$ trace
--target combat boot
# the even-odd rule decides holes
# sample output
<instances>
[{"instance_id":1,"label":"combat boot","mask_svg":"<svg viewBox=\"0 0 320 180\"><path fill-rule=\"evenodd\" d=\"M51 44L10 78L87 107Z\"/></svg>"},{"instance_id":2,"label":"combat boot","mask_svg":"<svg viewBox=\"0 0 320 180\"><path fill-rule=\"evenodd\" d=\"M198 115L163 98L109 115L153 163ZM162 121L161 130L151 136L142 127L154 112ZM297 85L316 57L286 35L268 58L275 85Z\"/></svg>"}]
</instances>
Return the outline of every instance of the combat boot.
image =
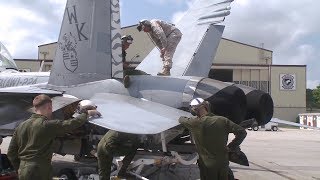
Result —
<instances>
[{"instance_id":1,"label":"combat boot","mask_svg":"<svg viewBox=\"0 0 320 180\"><path fill-rule=\"evenodd\" d=\"M123 79L123 83L125 88L128 88L130 85L130 77L127 75L125 75Z\"/></svg>"},{"instance_id":2,"label":"combat boot","mask_svg":"<svg viewBox=\"0 0 320 180\"><path fill-rule=\"evenodd\" d=\"M170 76L170 68L163 68L161 73L160 71L157 75L160 76Z\"/></svg>"}]
</instances>

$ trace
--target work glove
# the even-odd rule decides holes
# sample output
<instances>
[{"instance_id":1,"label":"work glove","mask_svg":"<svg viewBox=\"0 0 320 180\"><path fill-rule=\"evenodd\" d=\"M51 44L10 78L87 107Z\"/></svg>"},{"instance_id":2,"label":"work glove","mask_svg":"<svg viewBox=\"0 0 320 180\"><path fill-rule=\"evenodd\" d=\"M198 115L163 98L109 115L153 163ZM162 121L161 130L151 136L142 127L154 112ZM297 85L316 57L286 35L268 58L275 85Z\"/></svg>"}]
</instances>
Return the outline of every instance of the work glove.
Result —
<instances>
[{"instance_id":1,"label":"work glove","mask_svg":"<svg viewBox=\"0 0 320 180\"><path fill-rule=\"evenodd\" d=\"M87 113L88 110L93 110L97 109L97 107L92 101L88 100L83 100L79 102L77 109L78 113Z\"/></svg>"},{"instance_id":2,"label":"work glove","mask_svg":"<svg viewBox=\"0 0 320 180\"><path fill-rule=\"evenodd\" d=\"M84 113L88 114L89 117L100 117L101 115L101 113L95 109L97 109L97 107L92 101L88 100L84 100L80 102L79 103L77 109L77 110L79 114Z\"/></svg>"},{"instance_id":3,"label":"work glove","mask_svg":"<svg viewBox=\"0 0 320 180\"><path fill-rule=\"evenodd\" d=\"M99 117L101 117L101 113L95 109L91 110L89 110L87 111L89 118L91 116L92 117L96 117L94 118Z\"/></svg>"}]
</instances>

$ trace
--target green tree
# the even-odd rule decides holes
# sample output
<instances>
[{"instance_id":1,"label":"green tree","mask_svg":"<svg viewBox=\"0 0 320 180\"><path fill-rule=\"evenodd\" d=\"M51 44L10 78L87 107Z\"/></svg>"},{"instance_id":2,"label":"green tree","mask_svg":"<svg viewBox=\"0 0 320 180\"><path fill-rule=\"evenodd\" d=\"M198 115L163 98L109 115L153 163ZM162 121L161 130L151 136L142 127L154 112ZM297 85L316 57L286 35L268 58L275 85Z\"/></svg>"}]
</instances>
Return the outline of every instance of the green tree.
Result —
<instances>
[{"instance_id":1,"label":"green tree","mask_svg":"<svg viewBox=\"0 0 320 180\"><path fill-rule=\"evenodd\" d=\"M307 111L308 109L311 113L313 109L316 104L315 99L313 95L313 90L311 89L306 89L306 101Z\"/></svg>"},{"instance_id":2,"label":"green tree","mask_svg":"<svg viewBox=\"0 0 320 180\"><path fill-rule=\"evenodd\" d=\"M313 97L315 101L315 105L318 109L320 106L320 85L318 86L317 87L317 88L312 91Z\"/></svg>"}]
</instances>

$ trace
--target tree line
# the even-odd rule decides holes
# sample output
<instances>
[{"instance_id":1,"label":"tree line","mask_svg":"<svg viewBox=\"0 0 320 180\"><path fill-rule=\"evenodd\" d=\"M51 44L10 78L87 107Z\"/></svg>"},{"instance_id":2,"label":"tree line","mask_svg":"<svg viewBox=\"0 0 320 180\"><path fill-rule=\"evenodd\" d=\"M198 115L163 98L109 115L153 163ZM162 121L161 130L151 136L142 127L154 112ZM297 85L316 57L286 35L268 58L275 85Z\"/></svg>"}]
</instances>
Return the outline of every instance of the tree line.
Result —
<instances>
[{"instance_id":1,"label":"tree line","mask_svg":"<svg viewBox=\"0 0 320 180\"><path fill-rule=\"evenodd\" d=\"M320 85L315 89L306 89L306 102L307 110L308 112L312 112L315 109L320 109Z\"/></svg>"}]
</instances>

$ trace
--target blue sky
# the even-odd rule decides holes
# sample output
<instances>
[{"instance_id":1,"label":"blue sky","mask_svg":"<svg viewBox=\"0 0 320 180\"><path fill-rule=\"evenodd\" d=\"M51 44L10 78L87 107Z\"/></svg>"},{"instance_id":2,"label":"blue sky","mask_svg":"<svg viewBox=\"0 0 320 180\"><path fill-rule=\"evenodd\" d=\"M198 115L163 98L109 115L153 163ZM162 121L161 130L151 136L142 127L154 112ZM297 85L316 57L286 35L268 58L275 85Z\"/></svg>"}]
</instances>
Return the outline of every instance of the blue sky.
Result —
<instances>
[{"instance_id":1,"label":"blue sky","mask_svg":"<svg viewBox=\"0 0 320 180\"><path fill-rule=\"evenodd\" d=\"M313 88L320 84L319 68L320 68L320 35L320 22L319 24L320 15L318 8L320 5L320 1L310 0L270 0L266 1L250 0L236 0L232 4L231 15L229 15L224 23L226 26L223 37L256 46L260 46L264 42L264 47L273 51L273 60L274 64L307 64L307 87ZM14 58L37 58L37 49L38 45L57 41L66 0L0 0L1 21L0 32L0 40L8 49ZM156 18L163 19L167 21L175 21L181 17L194 0L120 0L121 8L121 20L122 26L127 26L135 24L141 19L148 18Z\"/></svg>"},{"instance_id":2,"label":"blue sky","mask_svg":"<svg viewBox=\"0 0 320 180\"><path fill-rule=\"evenodd\" d=\"M137 3L137 1L131 0L122 0L121 3L121 9L122 7L121 16L122 17L121 22L122 26L126 26L130 25L135 24L141 19L150 19L154 18L161 19L168 21L171 21L172 19L173 14L180 11L184 11L188 9L187 3L183 2L185 1L174 0L168 1L170 0L155 1L157 0L142 0L143 3Z\"/></svg>"}]
</instances>

